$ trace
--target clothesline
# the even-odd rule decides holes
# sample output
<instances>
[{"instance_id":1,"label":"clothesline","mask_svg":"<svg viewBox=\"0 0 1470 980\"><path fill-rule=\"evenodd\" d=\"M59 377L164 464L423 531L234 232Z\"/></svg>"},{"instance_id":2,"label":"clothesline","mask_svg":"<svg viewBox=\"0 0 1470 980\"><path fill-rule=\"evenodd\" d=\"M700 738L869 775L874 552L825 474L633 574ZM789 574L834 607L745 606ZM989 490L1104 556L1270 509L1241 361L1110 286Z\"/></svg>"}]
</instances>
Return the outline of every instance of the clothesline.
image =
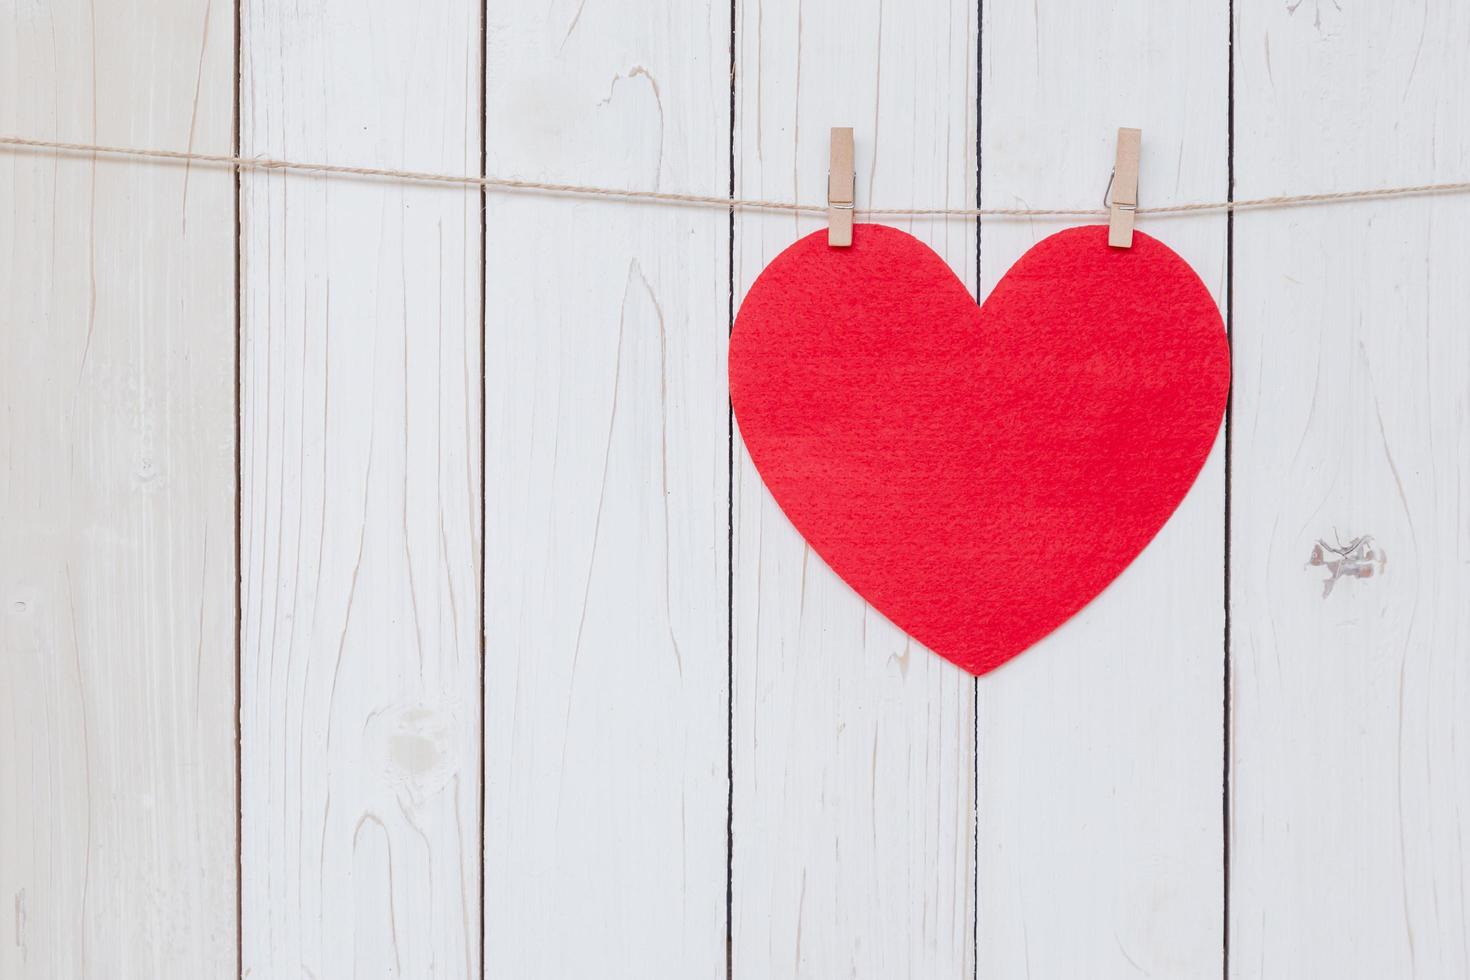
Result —
<instances>
[{"instance_id":1,"label":"clothesline","mask_svg":"<svg viewBox=\"0 0 1470 980\"><path fill-rule=\"evenodd\" d=\"M501 190L638 201L661 204L823 215L827 205L795 202L527 180L489 176L452 174L391 168L294 161L279 159L36 139L0 135L0 146L222 166L242 171L276 171L328 176L354 176L410 183L430 183ZM1162 215L1253 210L1422 195L1470 192L1470 180L1322 193L1286 195L1227 201L1138 207L1137 215ZM856 208L857 216L975 218L982 217L1099 217L1109 213L1104 208L868 208Z\"/></svg>"}]
</instances>

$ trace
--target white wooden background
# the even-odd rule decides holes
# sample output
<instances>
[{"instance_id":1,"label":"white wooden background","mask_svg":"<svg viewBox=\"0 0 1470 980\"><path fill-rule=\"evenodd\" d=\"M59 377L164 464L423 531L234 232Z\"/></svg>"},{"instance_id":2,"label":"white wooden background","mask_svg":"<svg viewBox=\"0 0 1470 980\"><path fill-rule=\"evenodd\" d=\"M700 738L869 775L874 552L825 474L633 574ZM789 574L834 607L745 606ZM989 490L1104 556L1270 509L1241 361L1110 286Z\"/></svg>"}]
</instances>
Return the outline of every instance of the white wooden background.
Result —
<instances>
[{"instance_id":1,"label":"white wooden background","mask_svg":"<svg viewBox=\"0 0 1470 980\"><path fill-rule=\"evenodd\" d=\"M1226 311L1236 366L1228 428L1182 509L1114 587L1030 653L978 682L911 643L824 568L772 504L731 425L724 340L741 295L771 256L819 222L786 216L581 200L3 150L0 169L0 978L267 978L1396 977L1470 977L1470 508L1470 196L1141 221L1191 261ZM857 128L860 206L1096 206L1119 124L1144 128L1144 204L1467 179L1470 163L1470 7L1313 0L734 0L422 0L0 0L0 132L35 137L760 197L821 199L830 125ZM983 294L1055 221L903 221ZM1389 557L1379 576L1323 586L1313 543L1369 534Z\"/></svg>"}]
</instances>

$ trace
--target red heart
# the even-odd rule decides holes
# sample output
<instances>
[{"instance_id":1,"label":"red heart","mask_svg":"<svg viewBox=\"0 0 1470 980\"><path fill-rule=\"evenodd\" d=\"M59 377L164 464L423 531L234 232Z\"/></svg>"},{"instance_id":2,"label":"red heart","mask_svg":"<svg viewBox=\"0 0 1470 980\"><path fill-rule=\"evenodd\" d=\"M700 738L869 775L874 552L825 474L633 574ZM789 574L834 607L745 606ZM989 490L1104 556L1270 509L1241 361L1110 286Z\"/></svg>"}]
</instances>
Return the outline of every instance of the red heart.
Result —
<instances>
[{"instance_id":1,"label":"red heart","mask_svg":"<svg viewBox=\"0 0 1470 980\"><path fill-rule=\"evenodd\" d=\"M946 264L922 242L892 227L861 225L850 248L829 248L824 230L794 243L761 273L742 304L729 344L730 393L741 434L773 497L820 557L876 609L935 652L976 675L996 668L1059 626L1111 583L1163 526L1196 478L1219 429L1229 385L1229 349L1217 307L1195 272L1166 245L1137 232L1131 249L1110 249L1105 226L1070 228L1037 244L1014 265L980 308Z\"/></svg>"}]
</instances>

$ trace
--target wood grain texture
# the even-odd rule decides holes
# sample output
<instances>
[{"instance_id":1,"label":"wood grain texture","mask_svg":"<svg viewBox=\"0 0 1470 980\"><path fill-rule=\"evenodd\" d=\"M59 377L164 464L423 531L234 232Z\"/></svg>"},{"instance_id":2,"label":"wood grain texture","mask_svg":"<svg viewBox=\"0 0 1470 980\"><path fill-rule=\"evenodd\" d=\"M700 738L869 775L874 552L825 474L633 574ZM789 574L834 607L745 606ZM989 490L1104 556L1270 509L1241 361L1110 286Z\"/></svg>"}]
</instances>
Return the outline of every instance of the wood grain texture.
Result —
<instances>
[{"instance_id":1,"label":"wood grain texture","mask_svg":"<svg viewBox=\"0 0 1470 980\"><path fill-rule=\"evenodd\" d=\"M7 978L223 978L235 973L235 798L233 180L228 172L25 151L0 154L0 547L0 939L0 976ZM233 32L229 6L194 0L97 4L0 4L0 130L62 140L176 146L219 153L231 148Z\"/></svg>"},{"instance_id":2,"label":"wood grain texture","mask_svg":"<svg viewBox=\"0 0 1470 980\"><path fill-rule=\"evenodd\" d=\"M727 748L728 424L725 365L730 218L722 211L493 194L488 208L486 435L486 962L488 975L519 978L723 978L725 974ZM729 185L729 11L718 1L645 5L556 2L545 6L491 5L486 33L488 169L498 175L656 189L721 189Z\"/></svg>"},{"instance_id":3,"label":"wood grain texture","mask_svg":"<svg viewBox=\"0 0 1470 980\"><path fill-rule=\"evenodd\" d=\"M1054 634L978 684L979 976L1218 977L1223 949L1222 769L1224 472L1222 438L1186 500L1146 550L1105 592ZM1224 199L1228 168L1228 12L1224 1L1179 5L1119 0L1096 4L986 4L982 32L982 198L986 207L1099 206L1114 161L1117 127L1142 128L1141 205ZM1214 215L1188 218L1139 218L1138 229L1163 240L1195 268L1217 299L1225 300L1226 218ZM987 220L981 242L982 283L987 292L1029 246L1068 223ZM1088 561L1088 529L1078 528L1076 561Z\"/></svg>"},{"instance_id":4,"label":"wood grain texture","mask_svg":"<svg viewBox=\"0 0 1470 980\"><path fill-rule=\"evenodd\" d=\"M361 180L253 174L242 177L242 601L243 957L246 974L259 977L477 976L479 972L480 203L477 191ZM242 8L241 152L473 174L481 156L479 5L465 0L414 3L333 1L300 6L251 1Z\"/></svg>"},{"instance_id":5,"label":"wood grain texture","mask_svg":"<svg viewBox=\"0 0 1470 980\"><path fill-rule=\"evenodd\" d=\"M725 373L727 317L766 262L821 219L507 193L490 194L483 256L480 192L366 179L244 174L193 166L4 150L0 171L0 978L217 978L342 977L618 978L1220 976L1373 978L1469 976L1470 646L1470 341L1464 231L1470 198L1447 197L1138 221L1188 259L1223 305L1233 288L1235 374L1228 547L1223 445L1161 535L1115 585L1051 638L978 683L911 642L825 569L772 502L729 422ZM232 144L236 12L240 23L240 150L247 154L450 172L494 175L657 189L820 201L832 125L856 128L858 206L973 206L978 181L986 207L1098 206L1120 126L1142 126L1141 205L1223 199L1233 167L1238 198L1464 179L1470 154L1470 10L1294 0L1276 4L1189 3L806 0L488 4L472 1L0 1L0 133L225 153ZM985 294L1027 247L1069 221L904 222ZM1333 548L1368 535L1374 555L1334 566ZM1228 584L1231 690L1223 684Z\"/></svg>"},{"instance_id":6,"label":"wood grain texture","mask_svg":"<svg viewBox=\"0 0 1470 980\"><path fill-rule=\"evenodd\" d=\"M1470 823L1470 560L1465 488L1470 484L1470 280L1465 276L1470 199L1443 197L1241 215L1236 220L1236 421L1231 562L1234 664L1231 971L1234 976L1453 977L1470 975L1470 901L1465 879ZM1470 154L1470 10L1461 4L1405 9L1306 2L1289 6L1237 6L1236 174L1240 196L1334 190L1463 179ZM1341 576L1326 594L1329 568L1307 564L1319 538L1333 545L1366 535L1388 559L1371 577Z\"/></svg>"},{"instance_id":7,"label":"wood grain texture","mask_svg":"<svg viewBox=\"0 0 1470 980\"><path fill-rule=\"evenodd\" d=\"M973 963L973 679L923 649L868 606L812 553L767 492L741 443L736 445L734 508L734 764L733 965L736 978L970 976ZM737 5L736 190L739 196L810 200L824 199L831 126L855 127L858 206L974 205L976 8L972 2L945 2L901 10L877 1L787 3L752 0ZM766 264L799 236L825 226L819 219L741 213L735 220L735 287L738 300ZM974 224L969 222L915 221L902 226L930 244L973 287L976 260Z\"/></svg>"}]
</instances>

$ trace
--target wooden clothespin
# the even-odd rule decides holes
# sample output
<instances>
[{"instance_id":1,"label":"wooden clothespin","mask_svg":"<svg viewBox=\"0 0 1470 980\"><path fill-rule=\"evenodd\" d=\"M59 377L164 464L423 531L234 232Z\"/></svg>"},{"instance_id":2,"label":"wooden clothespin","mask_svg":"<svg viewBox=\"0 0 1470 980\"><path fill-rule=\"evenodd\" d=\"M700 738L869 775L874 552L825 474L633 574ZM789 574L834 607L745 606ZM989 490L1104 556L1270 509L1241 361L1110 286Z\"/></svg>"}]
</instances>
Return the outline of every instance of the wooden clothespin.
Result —
<instances>
[{"instance_id":1,"label":"wooden clothespin","mask_svg":"<svg viewBox=\"0 0 1470 980\"><path fill-rule=\"evenodd\" d=\"M1141 142L1141 130L1134 128L1119 128L1117 136L1115 164L1110 190L1108 244L1113 247L1128 248L1132 245L1135 215L1138 202L1138 185Z\"/></svg>"},{"instance_id":2,"label":"wooden clothespin","mask_svg":"<svg viewBox=\"0 0 1470 980\"><path fill-rule=\"evenodd\" d=\"M855 198L854 145L852 127L833 127L831 131L830 154L828 181L828 245L834 247L848 247L852 245Z\"/></svg>"}]
</instances>

